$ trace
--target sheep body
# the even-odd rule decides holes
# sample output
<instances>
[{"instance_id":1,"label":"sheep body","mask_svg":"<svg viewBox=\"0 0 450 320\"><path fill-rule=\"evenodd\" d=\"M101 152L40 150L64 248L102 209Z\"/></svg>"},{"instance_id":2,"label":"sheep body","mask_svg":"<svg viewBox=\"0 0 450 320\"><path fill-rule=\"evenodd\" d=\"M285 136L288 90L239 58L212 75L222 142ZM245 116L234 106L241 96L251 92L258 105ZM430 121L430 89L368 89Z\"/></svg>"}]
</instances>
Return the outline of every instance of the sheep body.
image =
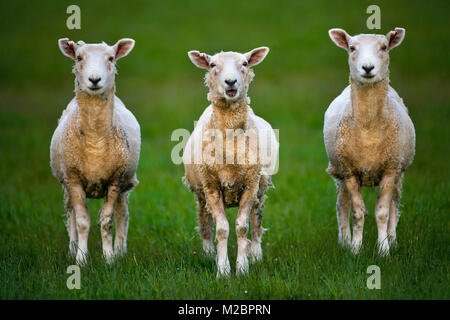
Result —
<instances>
[{"instance_id":1,"label":"sheep body","mask_svg":"<svg viewBox=\"0 0 450 320\"><path fill-rule=\"evenodd\" d=\"M351 175L357 175L360 179L363 186L378 186L385 170L394 169L404 171L413 162L415 146L415 134L414 127L403 101L392 87L384 83L365 90L369 91L364 93L366 100L359 100L354 102L361 109L365 107L366 101L373 101L374 97L379 95L386 96L385 106L375 119L370 119L370 112L363 112L366 121L370 121L370 125L364 125L353 117L353 112L350 85L331 103L325 114L324 129L325 144L329 162L328 173L337 179L341 179ZM386 89L379 86L387 86L387 92L383 93Z\"/></svg>"},{"instance_id":2,"label":"sheep body","mask_svg":"<svg viewBox=\"0 0 450 320\"><path fill-rule=\"evenodd\" d=\"M270 152L271 160L262 165L261 162L250 165L228 164L216 164L218 163L196 165L191 163L195 162L195 146L196 141L203 141L203 136L205 131L214 127L213 118L213 106L209 105L204 111L196 124L195 128L187 142L183 156L183 161L185 164L185 174L183 180L190 190L203 197L203 186L201 177L204 166L217 173L217 177L224 192L224 203L226 207L233 207L238 206L242 191L248 183L246 177L246 172L253 168L257 168L261 171L261 165L266 166L267 170L273 172L277 160L278 142L271 126L268 122L254 114L253 110L248 105L248 117L246 125L245 123L246 130L253 129L258 133L258 149L251 149L250 152L257 152L258 160L263 157L262 153L264 149L264 145L261 141L260 137L268 134L271 140L268 144L271 148ZM260 186L264 190L272 186L271 175L262 175L262 180ZM247 160L253 155L246 154ZM236 152L234 158L237 158ZM237 148L233 151L237 152Z\"/></svg>"},{"instance_id":3,"label":"sheep body","mask_svg":"<svg viewBox=\"0 0 450 320\"><path fill-rule=\"evenodd\" d=\"M100 120L92 127L80 125L80 119L85 116L92 120L95 107L100 113L110 102L94 97L84 97L81 109L77 101L79 97L73 99L63 113L51 141L51 166L54 176L62 183L67 183L71 174L75 174L83 183L88 198L100 198L106 195L108 183L120 175L120 191L125 193L137 185L136 172L139 158L140 146L140 127L134 115L127 109L119 98L114 95L112 123L110 129L101 133L98 126L104 126L102 130L107 128L107 124Z\"/></svg>"}]
</instances>

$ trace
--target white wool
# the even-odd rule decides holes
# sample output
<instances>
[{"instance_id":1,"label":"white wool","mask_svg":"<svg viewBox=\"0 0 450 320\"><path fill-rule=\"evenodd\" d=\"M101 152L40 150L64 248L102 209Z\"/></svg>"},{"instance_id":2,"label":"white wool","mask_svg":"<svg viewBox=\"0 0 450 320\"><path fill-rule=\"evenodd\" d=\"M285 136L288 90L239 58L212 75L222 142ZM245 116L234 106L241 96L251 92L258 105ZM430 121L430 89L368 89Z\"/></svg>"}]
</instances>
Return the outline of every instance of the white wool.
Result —
<instances>
[{"instance_id":1,"label":"white wool","mask_svg":"<svg viewBox=\"0 0 450 320\"><path fill-rule=\"evenodd\" d=\"M260 156L263 161L262 164L261 173L265 175L270 175L275 174L278 168L278 154L279 144L277 138L273 129L269 123L260 117L254 114L253 110L248 105L248 116L254 123L256 127L258 135ZM210 121L213 114L213 109L211 104L204 111L197 122L193 131L186 145L183 155L183 163L194 163L195 158L201 156L202 150L202 146L200 142L194 145L194 141L201 142L202 140L206 124Z\"/></svg>"}]
</instances>

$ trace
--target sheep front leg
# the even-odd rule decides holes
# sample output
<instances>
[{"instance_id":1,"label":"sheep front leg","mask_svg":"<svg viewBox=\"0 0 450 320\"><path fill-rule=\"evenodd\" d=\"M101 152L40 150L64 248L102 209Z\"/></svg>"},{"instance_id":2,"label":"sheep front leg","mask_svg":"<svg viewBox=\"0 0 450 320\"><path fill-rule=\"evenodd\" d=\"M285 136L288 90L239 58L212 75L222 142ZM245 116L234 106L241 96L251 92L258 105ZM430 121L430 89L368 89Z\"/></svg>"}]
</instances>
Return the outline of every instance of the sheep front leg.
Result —
<instances>
[{"instance_id":1,"label":"sheep front leg","mask_svg":"<svg viewBox=\"0 0 450 320\"><path fill-rule=\"evenodd\" d=\"M390 210L391 203L396 182L396 173L395 172L391 173L388 173L384 175L380 183L380 187L379 196L376 207L375 212L375 216L378 229L378 237L379 255L387 255L389 252L389 243L387 235L387 228Z\"/></svg>"},{"instance_id":2,"label":"sheep front leg","mask_svg":"<svg viewBox=\"0 0 450 320\"><path fill-rule=\"evenodd\" d=\"M128 224L129 220L128 203L128 193L123 193L118 197L117 204L115 212L116 228L116 232L114 244L114 251L115 255L123 255L127 253L127 248L126 241L127 243Z\"/></svg>"},{"instance_id":3,"label":"sheep front leg","mask_svg":"<svg viewBox=\"0 0 450 320\"><path fill-rule=\"evenodd\" d=\"M107 263L113 263L114 254L112 244L113 219L113 215L119 194L119 188L118 184L113 184L108 187L107 194L104 201L101 211L100 216L100 226L101 230L102 242L103 254L105 258Z\"/></svg>"},{"instance_id":4,"label":"sheep front leg","mask_svg":"<svg viewBox=\"0 0 450 320\"><path fill-rule=\"evenodd\" d=\"M350 195L353 212L353 237L351 247L353 253L357 254L361 248L363 232L364 220L366 212L365 205L361 193L360 189L360 185L355 176L350 177L345 179L345 185Z\"/></svg>"},{"instance_id":5,"label":"sheep front leg","mask_svg":"<svg viewBox=\"0 0 450 320\"><path fill-rule=\"evenodd\" d=\"M337 198L336 209L338 225L338 243L343 246L348 247L351 245L351 235L349 223L349 216L351 204L351 201L349 193L345 185L342 181L337 181Z\"/></svg>"},{"instance_id":6,"label":"sheep front leg","mask_svg":"<svg viewBox=\"0 0 450 320\"><path fill-rule=\"evenodd\" d=\"M85 265L88 252L88 237L90 226L90 217L87 209L86 202L86 196L84 191L81 185L77 184L73 184L68 186L68 192L72 206L74 210L75 214L76 227L78 235L78 248L77 252L76 257L77 264L81 265Z\"/></svg>"},{"instance_id":7,"label":"sheep front leg","mask_svg":"<svg viewBox=\"0 0 450 320\"><path fill-rule=\"evenodd\" d=\"M229 233L229 224L226 217L224 207L223 201L220 193L218 190L210 189L206 189L205 192L206 204L208 209L212 215L214 219L216 226L217 255L217 269L218 267L217 277L223 276L228 277L230 273L230 265L227 252L227 244Z\"/></svg>"},{"instance_id":8,"label":"sheep front leg","mask_svg":"<svg viewBox=\"0 0 450 320\"><path fill-rule=\"evenodd\" d=\"M236 275L247 273L249 267L248 258L249 246L250 242L247 237L248 230L249 226L248 223L250 215L251 210L254 205L256 197L258 182L254 186L246 188L241 197L238 214L236 220L236 230L238 246L238 250L236 264Z\"/></svg>"}]
</instances>

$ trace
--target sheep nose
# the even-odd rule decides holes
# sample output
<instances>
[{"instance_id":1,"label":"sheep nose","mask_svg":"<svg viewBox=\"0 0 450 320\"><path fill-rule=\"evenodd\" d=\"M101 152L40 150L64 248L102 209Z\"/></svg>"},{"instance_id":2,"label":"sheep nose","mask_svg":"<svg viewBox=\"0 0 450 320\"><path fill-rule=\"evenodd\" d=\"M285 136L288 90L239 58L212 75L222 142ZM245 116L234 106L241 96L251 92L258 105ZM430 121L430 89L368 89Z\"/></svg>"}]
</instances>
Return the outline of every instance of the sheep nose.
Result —
<instances>
[{"instance_id":1,"label":"sheep nose","mask_svg":"<svg viewBox=\"0 0 450 320\"><path fill-rule=\"evenodd\" d=\"M99 83L101 79L100 77L96 78L91 78L90 76L89 81L95 86Z\"/></svg>"},{"instance_id":2,"label":"sheep nose","mask_svg":"<svg viewBox=\"0 0 450 320\"><path fill-rule=\"evenodd\" d=\"M365 71L368 75L374 68L374 66L372 65L363 65L362 67Z\"/></svg>"},{"instance_id":3,"label":"sheep nose","mask_svg":"<svg viewBox=\"0 0 450 320\"><path fill-rule=\"evenodd\" d=\"M238 81L236 80L225 80L225 82L228 86L232 86Z\"/></svg>"}]
</instances>

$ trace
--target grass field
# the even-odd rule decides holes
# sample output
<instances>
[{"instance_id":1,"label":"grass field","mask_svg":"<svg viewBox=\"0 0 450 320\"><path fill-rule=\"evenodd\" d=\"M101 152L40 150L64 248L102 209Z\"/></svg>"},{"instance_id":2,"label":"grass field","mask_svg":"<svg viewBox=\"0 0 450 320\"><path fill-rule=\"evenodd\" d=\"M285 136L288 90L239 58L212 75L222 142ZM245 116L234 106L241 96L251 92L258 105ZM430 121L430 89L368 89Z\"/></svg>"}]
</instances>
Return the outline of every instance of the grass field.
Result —
<instances>
[{"instance_id":1,"label":"grass field","mask_svg":"<svg viewBox=\"0 0 450 320\"><path fill-rule=\"evenodd\" d=\"M404 99L415 125L417 138L416 159L406 173L398 233L399 245L387 258L377 257L375 245L377 233L373 210L376 198L376 190L364 190L364 196L369 212L364 231L364 247L360 255L354 256L337 246L336 198L334 182L325 172L327 161L322 135L323 115L330 102L341 92L348 82L347 54L333 44L326 33L330 27L342 27L351 34L371 32L366 28L366 7L376 1L361 1L350 6L334 1L187 1L81 2L82 29L70 31L65 26L67 6L73 1L2 1L0 5L0 182L0 299L435 299L450 299L449 148L449 42L448 1L380 1L383 34L397 26L406 27L405 42L391 53L391 83ZM194 197L181 182L183 168L172 163L170 157L175 142L170 141L171 132L177 128L191 129L207 104L202 71L192 65L185 52L195 49L213 53L222 50L247 51L261 45L269 46L271 51L265 61L255 68L256 77L249 91L254 111L280 130L280 170L273 178L276 189L269 190L263 223L269 230L263 237L264 263L251 265L248 277L216 279L215 262L201 256L201 242L193 227L197 226ZM101 258L101 238L97 222L100 200L88 201L92 224L89 240L90 260L81 275L81 290L68 290L66 268L75 262L68 258L68 236L66 231L61 185L51 174L49 166L49 143L59 117L73 95L72 63L57 48L57 39L67 36L74 40L113 43L124 36L136 39L135 50L118 64L117 94L137 117L142 127L142 148L138 174L140 184L130 196L129 254L114 265L108 267ZM368 265L378 265L381 269L382 290L367 290ZM236 237L233 227L228 244L233 273L236 254ZM228 210L230 225L234 225L236 210Z\"/></svg>"}]
</instances>

